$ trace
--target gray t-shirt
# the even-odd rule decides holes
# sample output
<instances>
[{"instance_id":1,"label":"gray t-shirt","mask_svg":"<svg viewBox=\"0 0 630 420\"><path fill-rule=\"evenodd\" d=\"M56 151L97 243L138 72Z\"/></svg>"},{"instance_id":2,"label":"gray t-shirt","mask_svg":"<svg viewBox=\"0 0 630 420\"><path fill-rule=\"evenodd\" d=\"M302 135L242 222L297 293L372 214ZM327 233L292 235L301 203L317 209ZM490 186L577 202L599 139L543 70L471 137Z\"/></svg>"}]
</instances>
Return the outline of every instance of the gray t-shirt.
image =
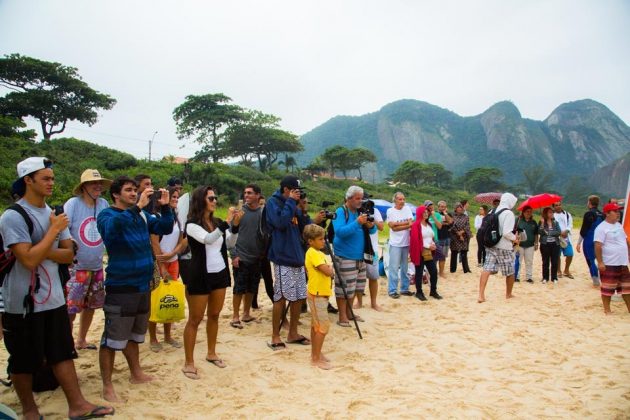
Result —
<instances>
[{"instance_id":1,"label":"gray t-shirt","mask_svg":"<svg viewBox=\"0 0 630 420\"><path fill-rule=\"evenodd\" d=\"M78 245L75 268L78 270L88 270L93 271L100 270L103 264L104 244L98 229L95 217L103 210L109 207L107 201L102 198L97 198L96 207L90 207L79 197L73 197L66 202L64 206L64 210L69 219L69 228L72 236Z\"/></svg>"},{"instance_id":2,"label":"gray t-shirt","mask_svg":"<svg viewBox=\"0 0 630 420\"><path fill-rule=\"evenodd\" d=\"M19 243L30 243L35 244L42 239L49 228L49 219L52 209L46 205L42 208L34 207L22 199L16 203L22 206L30 216L33 223L33 232L32 239L29 233L28 226L20 214L12 210L7 210L0 218L0 229L6 250L12 245ZM65 300L58 272L58 264L46 258L37 268L40 278L40 288L34 295L34 312L40 312L57 308L65 304ZM31 281L31 272L24 267L18 260L5 278L2 291L6 313L20 314L24 312L23 299L27 295ZM59 241L71 238L69 230L65 229L58 237L53 244L52 249L58 248Z\"/></svg>"},{"instance_id":3,"label":"gray t-shirt","mask_svg":"<svg viewBox=\"0 0 630 420\"><path fill-rule=\"evenodd\" d=\"M234 250L231 254L233 258L237 256L246 263L251 264L259 260L262 253L263 246L258 235L258 228L260 219L262 215L262 207L258 207L256 210L252 210L246 205L242 207L244 213L239 224L238 236Z\"/></svg>"}]
</instances>

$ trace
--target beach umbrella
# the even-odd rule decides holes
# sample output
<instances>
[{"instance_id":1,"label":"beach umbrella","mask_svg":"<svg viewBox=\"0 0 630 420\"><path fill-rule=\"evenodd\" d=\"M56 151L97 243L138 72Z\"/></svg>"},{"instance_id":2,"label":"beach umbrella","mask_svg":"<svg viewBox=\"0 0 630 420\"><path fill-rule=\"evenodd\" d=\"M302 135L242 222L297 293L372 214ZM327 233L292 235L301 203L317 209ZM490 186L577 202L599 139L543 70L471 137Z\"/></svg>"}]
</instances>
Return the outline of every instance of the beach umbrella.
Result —
<instances>
[{"instance_id":1,"label":"beach umbrella","mask_svg":"<svg viewBox=\"0 0 630 420\"><path fill-rule=\"evenodd\" d=\"M502 193L498 192L489 192L485 193L481 193L475 196L474 199L476 201L483 204L491 204L496 200L500 200L502 195Z\"/></svg>"},{"instance_id":2,"label":"beach umbrella","mask_svg":"<svg viewBox=\"0 0 630 420\"><path fill-rule=\"evenodd\" d=\"M535 195L530 197L521 204L518 208L519 212L526 206L536 209L549 206L554 203L562 200L561 196L554 194L546 193Z\"/></svg>"},{"instance_id":3,"label":"beach umbrella","mask_svg":"<svg viewBox=\"0 0 630 420\"><path fill-rule=\"evenodd\" d=\"M382 216L383 220L387 219L386 218L386 213L388 208L394 207L392 203L386 200L380 199L372 199L375 205L375 208L378 209Z\"/></svg>"}]
</instances>

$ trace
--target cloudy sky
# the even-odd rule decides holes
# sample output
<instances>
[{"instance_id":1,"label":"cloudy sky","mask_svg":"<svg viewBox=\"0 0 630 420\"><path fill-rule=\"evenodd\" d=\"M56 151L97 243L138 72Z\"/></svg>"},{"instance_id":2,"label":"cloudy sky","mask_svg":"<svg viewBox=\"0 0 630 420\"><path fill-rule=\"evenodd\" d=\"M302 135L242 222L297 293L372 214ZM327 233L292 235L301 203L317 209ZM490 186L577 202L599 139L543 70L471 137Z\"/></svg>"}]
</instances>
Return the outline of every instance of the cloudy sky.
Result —
<instances>
[{"instance_id":1,"label":"cloudy sky","mask_svg":"<svg viewBox=\"0 0 630 420\"><path fill-rule=\"evenodd\" d=\"M112 111L102 111L99 122L91 127L72 121L65 134L129 152L143 158L148 156L148 141L156 131L153 158L165 155L191 156L196 148L176 138L172 112L189 94L224 93L238 105L280 116L283 128L302 135L336 115L359 115L378 110L387 103L404 98L423 100L466 116L479 114L499 100L512 100L526 118L544 119L561 103L589 97L603 103L630 124L630 1L597 0L379 1L362 0L274 1L133 0L0 0L0 55L17 53L76 67L89 85L118 99Z\"/></svg>"}]
</instances>

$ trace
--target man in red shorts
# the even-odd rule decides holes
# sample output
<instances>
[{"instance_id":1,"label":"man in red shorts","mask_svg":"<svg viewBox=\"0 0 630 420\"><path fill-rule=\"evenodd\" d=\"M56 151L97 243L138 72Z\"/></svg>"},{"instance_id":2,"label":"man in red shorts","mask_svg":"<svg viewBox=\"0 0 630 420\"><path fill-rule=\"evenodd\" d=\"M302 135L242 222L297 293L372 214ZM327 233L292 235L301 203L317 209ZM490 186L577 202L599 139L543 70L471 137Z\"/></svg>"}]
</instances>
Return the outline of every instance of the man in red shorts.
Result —
<instances>
[{"instance_id":1,"label":"man in red shorts","mask_svg":"<svg viewBox=\"0 0 630 420\"><path fill-rule=\"evenodd\" d=\"M615 203L609 203L602 208L606 218L595 230L594 237L595 254L600 275L601 285L601 295L605 314L611 314L611 298L615 292L621 294L630 313L630 273L628 267L629 262L628 251L628 238L619 221L619 217L621 208Z\"/></svg>"}]
</instances>

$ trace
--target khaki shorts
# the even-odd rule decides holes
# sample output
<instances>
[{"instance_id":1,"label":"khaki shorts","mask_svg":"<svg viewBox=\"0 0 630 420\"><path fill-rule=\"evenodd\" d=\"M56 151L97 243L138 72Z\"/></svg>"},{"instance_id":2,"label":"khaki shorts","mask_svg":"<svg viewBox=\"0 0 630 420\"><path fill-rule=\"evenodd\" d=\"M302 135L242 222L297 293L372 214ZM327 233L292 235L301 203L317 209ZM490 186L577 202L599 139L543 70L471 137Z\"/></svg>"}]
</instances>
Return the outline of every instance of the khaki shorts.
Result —
<instances>
[{"instance_id":1,"label":"khaki shorts","mask_svg":"<svg viewBox=\"0 0 630 420\"><path fill-rule=\"evenodd\" d=\"M312 327L317 333L325 334L329 331L330 325L330 321L327 310L329 300L329 296L317 296L307 293L307 299L308 305L311 311Z\"/></svg>"}]
</instances>

